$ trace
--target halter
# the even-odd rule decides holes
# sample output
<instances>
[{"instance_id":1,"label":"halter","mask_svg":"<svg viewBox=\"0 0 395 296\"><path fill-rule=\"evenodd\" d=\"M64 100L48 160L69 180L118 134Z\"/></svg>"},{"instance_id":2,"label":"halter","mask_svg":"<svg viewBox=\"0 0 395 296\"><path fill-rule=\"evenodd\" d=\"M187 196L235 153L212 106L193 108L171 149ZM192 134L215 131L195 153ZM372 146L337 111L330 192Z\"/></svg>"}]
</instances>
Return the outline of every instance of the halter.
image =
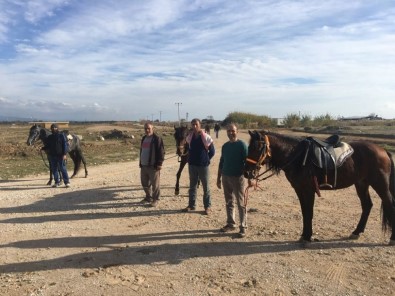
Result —
<instances>
[{"instance_id":1,"label":"halter","mask_svg":"<svg viewBox=\"0 0 395 296\"><path fill-rule=\"evenodd\" d=\"M255 165L255 170L259 170L261 168L262 164L267 157L271 157L271 152L269 139L267 135L264 135L264 140L261 140L257 141L262 147L260 150L258 160L255 160L250 158L246 158L246 162L251 163Z\"/></svg>"}]
</instances>

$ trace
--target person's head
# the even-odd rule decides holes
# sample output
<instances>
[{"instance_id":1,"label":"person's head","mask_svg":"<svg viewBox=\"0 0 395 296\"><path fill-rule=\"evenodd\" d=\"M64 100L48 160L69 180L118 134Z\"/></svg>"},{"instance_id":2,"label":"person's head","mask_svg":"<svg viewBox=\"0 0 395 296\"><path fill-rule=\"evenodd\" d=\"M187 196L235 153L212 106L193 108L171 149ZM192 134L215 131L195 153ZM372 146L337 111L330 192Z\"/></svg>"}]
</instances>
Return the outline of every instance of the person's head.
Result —
<instances>
[{"instance_id":1,"label":"person's head","mask_svg":"<svg viewBox=\"0 0 395 296\"><path fill-rule=\"evenodd\" d=\"M54 133L58 132L58 125L54 123L54 124L51 125L51 132Z\"/></svg>"},{"instance_id":2,"label":"person's head","mask_svg":"<svg viewBox=\"0 0 395 296\"><path fill-rule=\"evenodd\" d=\"M227 135L229 139L231 142L235 142L237 140L237 136L238 130L236 125L237 124L231 123L227 125Z\"/></svg>"},{"instance_id":3,"label":"person's head","mask_svg":"<svg viewBox=\"0 0 395 296\"><path fill-rule=\"evenodd\" d=\"M153 133L153 124L150 122L146 122L144 125L144 129L145 133L147 136L151 136Z\"/></svg>"},{"instance_id":4,"label":"person's head","mask_svg":"<svg viewBox=\"0 0 395 296\"><path fill-rule=\"evenodd\" d=\"M191 120L191 125L194 132L197 133L201 131L201 123L200 119L196 118L195 118Z\"/></svg>"}]
</instances>

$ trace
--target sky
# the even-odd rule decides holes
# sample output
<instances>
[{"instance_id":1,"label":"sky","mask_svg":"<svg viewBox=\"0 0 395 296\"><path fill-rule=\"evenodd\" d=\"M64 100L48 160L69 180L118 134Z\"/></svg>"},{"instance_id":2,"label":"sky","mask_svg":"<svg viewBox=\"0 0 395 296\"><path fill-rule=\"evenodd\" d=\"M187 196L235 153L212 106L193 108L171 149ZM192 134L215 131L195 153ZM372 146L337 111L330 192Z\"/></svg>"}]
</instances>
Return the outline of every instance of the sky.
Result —
<instances>
[{"instance_id":1,"label":"sky","mask_svg":"<svg viewBox=\"0 0 395 296\"><path fill-rule=\"evenodd\" d=\"M231 112L244 112L278 118L293 114L315 117L330 114L333 118L375 115L389 119L395 118L395 1L391 0L309 0L56 0L0 0L0 117L17 117L45 120L71 121L146 120L174 121L180 119L205 118L224 119Z\"/></svg>"}]
</instances>

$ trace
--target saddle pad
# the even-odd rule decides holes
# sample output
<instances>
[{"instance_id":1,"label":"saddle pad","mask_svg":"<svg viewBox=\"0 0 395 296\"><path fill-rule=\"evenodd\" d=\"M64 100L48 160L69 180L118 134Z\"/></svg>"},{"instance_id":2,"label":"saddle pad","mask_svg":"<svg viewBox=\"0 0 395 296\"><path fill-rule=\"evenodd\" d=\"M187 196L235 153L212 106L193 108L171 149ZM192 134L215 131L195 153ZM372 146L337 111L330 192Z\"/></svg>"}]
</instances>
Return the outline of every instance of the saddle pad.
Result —
<instances>
[{"instance_id":1,"label":"saddle pad","mask_svg":"<svg viewBox=\"0 0 395 296\"><path fill-rule=\"evenodd\" d=\"M340 167L344 162L346 159L352 155L354 151L352 147L348 144L344 142L340 142L334 150L336 167Z\"/></svg>"}]
</instances>

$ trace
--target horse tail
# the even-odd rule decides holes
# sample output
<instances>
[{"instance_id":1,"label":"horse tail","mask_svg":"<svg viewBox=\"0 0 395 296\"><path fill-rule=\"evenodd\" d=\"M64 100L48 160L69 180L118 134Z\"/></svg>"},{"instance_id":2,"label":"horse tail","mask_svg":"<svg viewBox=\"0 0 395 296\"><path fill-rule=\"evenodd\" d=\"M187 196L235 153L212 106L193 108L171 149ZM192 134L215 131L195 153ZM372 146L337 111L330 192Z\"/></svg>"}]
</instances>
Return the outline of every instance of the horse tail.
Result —
<instances>
[{"instance_id":1,"label":"horse tail","mask_svg":"<svg viewBox=\"0 0 395 296\"><path fill-rule=\"evenodd\" d=\"M391 153L387 152L387 153L390 158L391 162L391 166L390 183L390 191L392 195L393 206L395 206L395 174L394 163L393 158Z\"/></svg>"},{"instance_id":2,"label":"horse tail","mask_svg":"<svg viewBox=\"0 0 395 296\"><path fill-rule=\"evenodd\" d=\"M389 190L391 194L392 198L392 207L391 207L387 210L384 209L383 201L382 204L381 208L382 220L382 227L385 232L389 227L391 230L392 226L392 222L391 217L394 217L391 213L390 211L395 212L395 171L393 158L391 153L387 151L387 154L390 160L391 166L391 170L389 178Z\"/></svg>"}]
</instances>

